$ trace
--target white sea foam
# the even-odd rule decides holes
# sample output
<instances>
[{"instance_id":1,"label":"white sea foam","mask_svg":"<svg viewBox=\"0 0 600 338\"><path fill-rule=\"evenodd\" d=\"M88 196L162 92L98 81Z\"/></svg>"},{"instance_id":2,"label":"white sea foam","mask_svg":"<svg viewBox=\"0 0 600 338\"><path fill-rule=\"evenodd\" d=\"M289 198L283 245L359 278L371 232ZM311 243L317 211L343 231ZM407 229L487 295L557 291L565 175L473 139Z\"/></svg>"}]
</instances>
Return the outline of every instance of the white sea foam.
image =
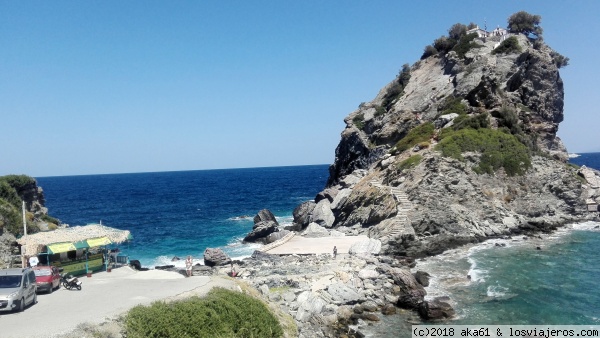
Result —
<instances>
[{"instance_id":1,"label":"white sea foam","mask_svg":"<svg viewBox=\"0 0 600 338\"><path fill-rule=\"evenodd\" d=\"M170 257L162 255L155 258L150 268L154 268L156 266L161 266L172 265L176 267L177 268L185 268L185 260L187 256L183 257L179 257L180 259L181 260L172 261L173 257ZM195 265L197 264L204 265L204 263L203 258L192 257L193 264Z\"/></svg>"},{"instance_id":2,"label":"white sea foam","mask_svg":"<svg viewBox=\"0 0 600 338\"><path fill-rule=\"evenodd\" d=\"M237 216L228 218L227 220L232 221L252 221L253 219L253 217L248 215L240 215L242 216Z\"/></svg>"},{"instance_id":3,"label":"white sea foam","mask_svg":"<svg viewBox=\"0 0 600 338\"><path fill-rule=\"evenodd\" d=\"M574 153L569 153L568 156L570 158L576 158L581 156L581 155Z\"/></svg>"},{"instance_id":4,"label":"white sea foam","mask_svg":"<svg viewBox=\"0 0 600 338\"><path fill-rule=\"evenodd\" d=\"M499 298L505 298L508 294L509 289L505 287L498 285L489 285L487 289L487 293L486 293L488 297Z\"/></svg>"}]
</instances>

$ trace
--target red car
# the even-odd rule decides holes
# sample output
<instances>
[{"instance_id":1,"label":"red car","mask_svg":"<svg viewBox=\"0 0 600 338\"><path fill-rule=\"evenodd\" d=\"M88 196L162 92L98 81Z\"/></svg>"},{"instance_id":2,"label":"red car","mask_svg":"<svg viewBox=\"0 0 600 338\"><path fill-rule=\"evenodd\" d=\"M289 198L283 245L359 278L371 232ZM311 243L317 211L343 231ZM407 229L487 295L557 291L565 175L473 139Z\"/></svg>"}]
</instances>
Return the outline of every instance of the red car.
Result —
<instances>
[{"instance_id":1,"label":"red car","mask_svg":"<svg viewBox=\"0 0 600 338\"><path fill-rule=\"evenodd\" d=\"M51 293L56 289L60 287L60 274L58 268L51 266L37 266L33 268L36 278L36 284L37 288L36 292L40 292L44 291L50 293Z\"/></svg>"}]
</instances>

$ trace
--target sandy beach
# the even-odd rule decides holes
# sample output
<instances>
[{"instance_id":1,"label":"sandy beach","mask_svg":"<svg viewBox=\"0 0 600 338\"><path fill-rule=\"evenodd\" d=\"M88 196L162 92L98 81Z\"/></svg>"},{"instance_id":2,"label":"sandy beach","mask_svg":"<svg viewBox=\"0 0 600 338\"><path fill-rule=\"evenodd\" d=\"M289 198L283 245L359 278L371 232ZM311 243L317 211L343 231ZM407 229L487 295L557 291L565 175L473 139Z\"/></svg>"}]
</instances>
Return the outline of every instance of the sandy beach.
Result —
<instances>
[{"instance_id":1,"label":"sandy beach","mask_svg":"<svg viewBox=\"0 0 600 338\"><path fill-rule=\"evenodd\" d=\"M336 246L338 251L338 255L347 254L352 244L369 239L367 236L362 235L360 236L325 237L315 238L310 238L299 236L295 236L285 243L270 250L265 253L272 254L333 254L333 247Z\"/></svg>"},{"instance_id":2,"label":"sandy beach","mask_svg":"<svg viewBox=\"0 0 600 338\"><path fill-rule=\"evenodd\" d=\"M123 266L109 272L99 272L88 278L84 276L79 278L83 282L81 291L60 288L51 294L38 294L38 303L27 308L21 313L1 313L0 318L1 336L5 338L44 337L51 337L71 331L81 323L92 323L97 324L116 317L133 307L140 304L147 305L157 300L164 299L176 299L196 295L201 296L205 294L213 287L217 286L232 289L238 288L234 281L219 277L195 276L187 279L179 273L158 270L136 271L127 266Z\"/></svg>"}]
</instances>

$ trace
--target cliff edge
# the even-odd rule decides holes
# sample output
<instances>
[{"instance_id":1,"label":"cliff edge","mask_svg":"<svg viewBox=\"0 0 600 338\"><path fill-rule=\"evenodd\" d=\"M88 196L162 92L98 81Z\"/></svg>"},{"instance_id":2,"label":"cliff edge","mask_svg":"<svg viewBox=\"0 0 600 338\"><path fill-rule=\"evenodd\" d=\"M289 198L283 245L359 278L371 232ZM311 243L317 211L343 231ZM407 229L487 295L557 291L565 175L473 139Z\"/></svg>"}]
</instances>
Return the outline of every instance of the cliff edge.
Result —
<instances>
[{"instance_id":1,"label":"cliff edge","mask_svg":"<svg viewBox=\"0 0 600 338\"><path fill-rule=\"evenodd\" d=\"M457 24L450 29L448 37L442 37L426 48L421 60L410 66L405 64L397 77L380 91L373 101L362 104L345 118L346 127L341 136L326 188L313 200L300 204L294 213L294 230L326 233L333 230L348 234L365 234L382 242L382 251L388 254L414 256L437 254L448 248L488 238L535 231L548 231L570 222L598 218L597 206L600 202L600 188L578 168L567 163L568 153L556 134L563 117L564 91L559 69L569 61L545 44L540 36L503 30L486 32L474 25L464 26Z\"/></svg>"}]
</instances>

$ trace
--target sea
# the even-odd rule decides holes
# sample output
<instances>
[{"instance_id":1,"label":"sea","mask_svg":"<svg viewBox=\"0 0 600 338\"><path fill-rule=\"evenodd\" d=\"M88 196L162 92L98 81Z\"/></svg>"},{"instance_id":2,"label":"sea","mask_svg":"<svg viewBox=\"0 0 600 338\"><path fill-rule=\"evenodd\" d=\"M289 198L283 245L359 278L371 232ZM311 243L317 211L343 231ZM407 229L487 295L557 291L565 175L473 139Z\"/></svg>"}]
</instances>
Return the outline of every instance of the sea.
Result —
<instances>
[{"instance_id":1,"label":"sea","mask_svg":"<svg viewBox=\"0 0 600 338\"><path fill-rule=\"evenodd\" d=\"M260 244L242 244L243 237L252 230L254 216L261 209L270 209L281 224L291 224L293 209L302 202L313 199L324 187L328 177L328 165L283 167L74 176L37 178L38 184L43 187L49 214L72 226L101 222L105 225L131 231L134 240L120 245L120 250L147 267L182 263L172 261L173 257L193 256L201 264L205 248L222 248L230 257L241 258L249 256ZM531 324L562 325L575 324L600 325L600 293L598 289L600 266L598 251L600 247L600 223L585 222L566 226L553 233L531 239L515 236L510 239L497 239L448 251L438 256L418 260L416 269L426 271L432 275L427 297L448 296L457 316L445 324ZM382 316L381 322L359 328L368 337L409 337L411 325L419 323L411 312L401 311L398 315ZM572 163L600 169L600 153L586 153L569 159Z\"/></svg>"}]
</instances>

